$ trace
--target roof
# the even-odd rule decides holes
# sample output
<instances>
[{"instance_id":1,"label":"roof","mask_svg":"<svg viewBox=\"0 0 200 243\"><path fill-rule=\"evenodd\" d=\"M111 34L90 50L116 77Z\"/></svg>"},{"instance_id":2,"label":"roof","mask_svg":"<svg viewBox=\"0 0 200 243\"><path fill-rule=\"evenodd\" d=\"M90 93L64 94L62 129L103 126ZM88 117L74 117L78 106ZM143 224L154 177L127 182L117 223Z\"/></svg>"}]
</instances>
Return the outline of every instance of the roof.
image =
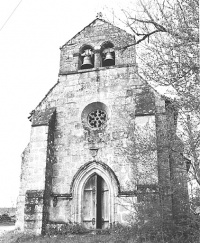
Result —
<instances>
[{"instance_id":1,"label":"roof","mask_svg":"<svg viewBox=\"0 0 200 243\"><path fill-rule=\"evenodd\" d=\"M101 22L109 25L125 33L132 38L136 38L134 37L136 36L132 35L124 30L116 26L100 17L97 16L91 23L86 26L80 31L69 40L63 45L59 48L61 49L65 46L71 43L70 42L70 41L77 37L77 36L87 28L91 26L94 26L100 23Z\"/></svg>"}]
</instances>

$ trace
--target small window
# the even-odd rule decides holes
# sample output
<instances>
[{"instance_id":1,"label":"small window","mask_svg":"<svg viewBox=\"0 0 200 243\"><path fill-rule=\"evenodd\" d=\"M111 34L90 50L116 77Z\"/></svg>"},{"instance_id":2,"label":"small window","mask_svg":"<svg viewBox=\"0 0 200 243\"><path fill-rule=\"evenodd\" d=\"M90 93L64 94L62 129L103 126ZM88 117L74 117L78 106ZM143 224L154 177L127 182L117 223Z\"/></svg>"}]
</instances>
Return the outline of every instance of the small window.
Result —
<instances>
[{"instance_id":1,"label":"small window","mask_svg":"<svg viewBox=\"0 0 200 243\"><path fill-rule=\"evenodd\" d=\"M92 46L88 45L86 45L81 49L80 54L80 69L89 69L94 67L94 52Z\"/></svg>"},{"instance_id":2,"label":"small window","mask_svg":"<svg viewBox=\"0 0 200 243\"><path fill-rule=\"evenodd\" d=\"M102 66L102 67L111 66L115 65L115 58L114 45L110 42L106 42L102 45L101 50Z\"/></svg>"}]
</instances>

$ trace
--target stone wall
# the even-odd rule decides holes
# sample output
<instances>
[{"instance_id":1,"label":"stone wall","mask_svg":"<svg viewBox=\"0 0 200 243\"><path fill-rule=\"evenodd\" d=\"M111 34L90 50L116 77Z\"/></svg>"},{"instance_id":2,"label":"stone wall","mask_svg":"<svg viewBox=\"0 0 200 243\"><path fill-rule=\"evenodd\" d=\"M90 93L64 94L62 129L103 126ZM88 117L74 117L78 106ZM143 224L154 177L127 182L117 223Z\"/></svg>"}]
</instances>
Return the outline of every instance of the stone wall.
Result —
<instances>
[{"instance_id":1,"label":"stone wall","mask_svg":"<svg viewBox=\"0 0 200 243\"><path fill-rule=\"evenodd\" d=\"M119 180L121 192L132 191L133 195L138 183L149 183L153 184L157 183L157 156L154 140L151 149L146 155L142 150L143 155L142 160L138 150L136 155L134 146L135 126L140 126L140 130L143 129L142 133L146 130L145 126L151 127L151 139L155 139L155 123L154 102L148 109L144 110L142 104L136 106L137 98L140 93L144 94L144 89L145 85L137 78L135 66L131 67L115 67L105 68L101 70L94 70L90 72L82 70L74 74L64 75L60 75L58 84L40 104L37 108L35 112L48 109L52 106L56 106L56 122L54 138L54 149L55 163L53 164L52 185L52 195L65 195L56 197L56 203L54 204L52 199L50 210L50 220L55 221L64 222L73 221L73 217L70 209L74 202L71 198L67 199L68 195L72 194L71 187L72 179L81 166L92 160L101 161L111 168ZM91 104L95 104L95 101L104 104L107 110L108 118L106 128L100 132L94 133L84 128L83 115L84 108ZM149 105L149 97L153 95L148 88L145 94ZM93 158L92 151L93 147L97 149L97 155ZM146 164L150 157L151 162ZM144 172L144 168L150 168ZM150 133L145 135L149 137ZM137 114L134 113L137 109Z\"/></svg>"},{"instance_id":2,"label":"stone wall","mask_svg":"<svg viewBox=\"0 0 200 243\"><path fill-rule=\"evenodd\" d=\"M22 231L24 231L24 214L25 200L26 188L28 183L27 179L28 175L28 168L29 160L30 148L29 143L23 152L22 155L21 171L20 182L20 184L19 195L17 199L17 203L16 218L16 228Z\"/></svg>"}]
</instances>

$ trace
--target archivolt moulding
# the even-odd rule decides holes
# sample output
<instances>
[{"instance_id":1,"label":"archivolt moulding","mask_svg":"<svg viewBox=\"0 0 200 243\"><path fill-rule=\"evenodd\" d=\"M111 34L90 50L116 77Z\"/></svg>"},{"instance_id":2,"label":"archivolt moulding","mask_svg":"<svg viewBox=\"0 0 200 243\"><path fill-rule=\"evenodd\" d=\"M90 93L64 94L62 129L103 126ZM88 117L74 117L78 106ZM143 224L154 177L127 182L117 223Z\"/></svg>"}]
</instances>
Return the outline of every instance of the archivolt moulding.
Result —
<instances>
[{"instance_id":1,"label":"archivolt moulding","mask_svg":"<svg viewBox=\"0 0 200 243\"><path fill-rule=\"evenodd\" d=\"M112 223L116 220L114 220L115 204L115 199L118 195L120 191L120 187L119 182L116 176L112 170L109 166L101 162L95 161L91 161L82 166L77 172L74 177L72 181L70 189L74 203L73 216L74 214L74 221L80 223L82 222L82 204L83 192L85 185L89 178L95 174L97 174L103 178L107 185L109 190L109 222Z\"/></svg>"}]
</instances>

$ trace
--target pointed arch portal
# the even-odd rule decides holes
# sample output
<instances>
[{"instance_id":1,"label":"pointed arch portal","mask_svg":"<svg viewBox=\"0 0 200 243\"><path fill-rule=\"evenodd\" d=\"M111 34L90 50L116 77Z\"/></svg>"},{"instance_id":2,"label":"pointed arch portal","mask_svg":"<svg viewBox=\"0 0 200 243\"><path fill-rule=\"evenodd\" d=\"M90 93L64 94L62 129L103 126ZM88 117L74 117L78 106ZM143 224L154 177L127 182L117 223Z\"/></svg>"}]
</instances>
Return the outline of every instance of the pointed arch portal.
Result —
<instances>
[{"instance_id":1,"label":"pointed arch portal","mask_svg":"<svg viewBox=\"0 0 200 243\"><path fill-rule=\"evenodd\" d=\"M115 210L115 198L118 194L119 190L119 183L113 171L106 164L99 162L94 161L88 163L80 168L76 174L72 182L71 189L74 201L74 207L73 211L74 217L74 221L79 223L83 223L85 227L93 229L101 229L108 228L115 220L114 214Z\"/></svg>"}]
</instances>

